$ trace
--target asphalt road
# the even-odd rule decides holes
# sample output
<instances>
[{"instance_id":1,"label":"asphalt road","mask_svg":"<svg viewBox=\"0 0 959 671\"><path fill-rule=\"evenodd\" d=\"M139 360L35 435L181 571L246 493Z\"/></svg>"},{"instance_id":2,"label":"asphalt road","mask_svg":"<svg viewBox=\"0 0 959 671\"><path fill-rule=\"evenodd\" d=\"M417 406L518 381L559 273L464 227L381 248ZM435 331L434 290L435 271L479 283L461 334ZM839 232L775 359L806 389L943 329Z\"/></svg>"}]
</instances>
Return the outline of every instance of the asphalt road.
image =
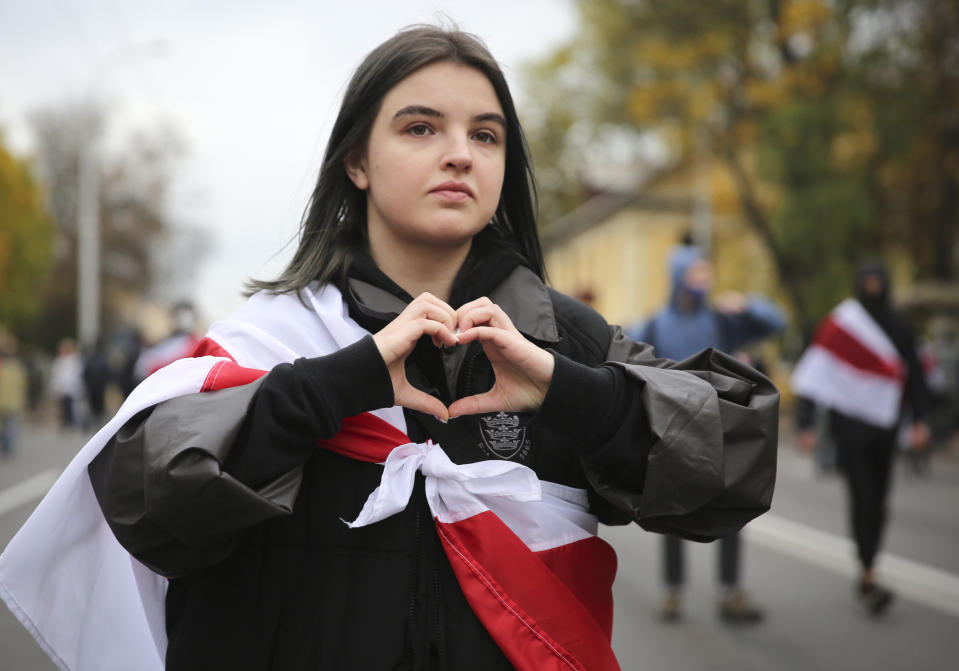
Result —
<instances>
[{"instance_id":1,"label":"asphalt road","mask_svg":"<svg viewBox=\"0 0 959 671\"><path fill-rule=\"evenodd\" d=\"M773 510L744 530L744 585L767 615L760 625L733 627L720 621L716 613L717 591L716 582L717 546L687 544L688 579L682 620L663 624L655 615L661 594L660 538L634 526L604 529L602 535L617 548L619 571L615 587L616 615L613 643L623 669L668 669L672 671L867 670L940 670L959 667L959 458L938 454L928 475L919 477L898 463L892 499L892 516L878 570L899 595L889 612L879 620L867 617L853 598L853 548L846 538L845 495L838 477L819 473L808 459L796 455L786 435L780 454L780 466ZM61 434L47 427L27 426L17 455L0 462L0 545L5 546L58 473L81 446L82 436ZM6 609L0 607L0 669L12 671L53 671L55 667Z\"/></svg>"}]
</instances>

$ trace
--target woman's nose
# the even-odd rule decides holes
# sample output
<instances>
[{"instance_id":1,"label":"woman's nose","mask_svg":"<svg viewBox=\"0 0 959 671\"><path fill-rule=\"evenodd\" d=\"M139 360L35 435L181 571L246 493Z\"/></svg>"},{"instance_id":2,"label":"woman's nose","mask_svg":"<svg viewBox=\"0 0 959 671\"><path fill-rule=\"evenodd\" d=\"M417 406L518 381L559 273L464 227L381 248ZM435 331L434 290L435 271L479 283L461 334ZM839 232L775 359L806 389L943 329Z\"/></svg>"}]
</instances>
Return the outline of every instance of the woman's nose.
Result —
<instances>
[{"instance_id":1,"label":"woman's nose","mask_svg":"<svg viewBox=\"0 0 959 671\"><path fill-rule=\"evenodd\" d=\"M451 139L446 154L443 159L443 168L462 171L469 171L472 166L472 156L467 138L458 139Z\"/></svg>"}]
</instances>

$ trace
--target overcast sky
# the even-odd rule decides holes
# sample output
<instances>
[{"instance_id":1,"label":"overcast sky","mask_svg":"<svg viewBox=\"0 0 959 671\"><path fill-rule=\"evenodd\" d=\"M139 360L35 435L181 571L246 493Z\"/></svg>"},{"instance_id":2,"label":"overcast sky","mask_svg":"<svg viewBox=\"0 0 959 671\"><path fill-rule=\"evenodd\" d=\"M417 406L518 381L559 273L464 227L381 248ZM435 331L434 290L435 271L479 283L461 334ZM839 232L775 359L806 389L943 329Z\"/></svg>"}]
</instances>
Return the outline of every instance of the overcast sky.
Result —
<instances>
[{"instance_id":1,"label":"overcast sky","mask_svg":"<svg viewBox=\"0 0 959 671\"><path fill-rule=\"evenodd\" d=\"M347 80L367 52L405 25L448 18L484 39L505 70L516 97L521 98L519 70L522 63L547 52L574 32L575 10L571 0L416 1L412 0L276 0L269 2L245 0L4 0L0 4L0 126L13 152L27 156L33 146L25 116L39 106L92 96L108 106L112 143L132 130L164 122L173 125L188 145L171 210L179 224L208 228L214 247L204 260L193 296L207 321L225 316L239 304L242 284L248 276L273 277L293 253L287 243L294 235L315 178L327 135Z\"/></svg>"}]
</instances>

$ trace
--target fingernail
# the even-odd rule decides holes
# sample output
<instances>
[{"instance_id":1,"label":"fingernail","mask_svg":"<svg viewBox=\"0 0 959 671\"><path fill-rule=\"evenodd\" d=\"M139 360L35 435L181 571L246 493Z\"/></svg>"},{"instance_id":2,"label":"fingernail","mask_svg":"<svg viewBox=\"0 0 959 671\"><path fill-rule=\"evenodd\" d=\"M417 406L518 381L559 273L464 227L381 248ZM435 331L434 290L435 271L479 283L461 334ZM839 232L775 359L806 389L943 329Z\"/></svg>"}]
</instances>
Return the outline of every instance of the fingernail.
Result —
<instances>
[{"instance_id":1,"label":"fingernail","mask_svg":"<svg viewBox=\"0 0 959 671\"><path fill-rule=\"evenodd\" d=\"M449 419L444 419L438 416L434 415L434 418L438 421L444 424L447 424L448 420Z\"/></svg>"}]
</instances>

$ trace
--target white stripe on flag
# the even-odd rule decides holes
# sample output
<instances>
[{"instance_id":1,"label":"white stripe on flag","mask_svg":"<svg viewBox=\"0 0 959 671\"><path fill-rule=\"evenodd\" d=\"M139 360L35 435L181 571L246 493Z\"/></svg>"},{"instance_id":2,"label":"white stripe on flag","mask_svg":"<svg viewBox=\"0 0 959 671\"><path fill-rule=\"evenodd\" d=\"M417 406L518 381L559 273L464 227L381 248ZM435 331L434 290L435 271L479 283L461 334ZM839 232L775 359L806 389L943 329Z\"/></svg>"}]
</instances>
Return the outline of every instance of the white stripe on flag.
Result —
<instances>
[{"instance_id":1,"label":"white stripe on flag","mask_svg":"<svg viewBox=\"0 0 959 671\"><path fill-rule=\"evenodd\" d=\"M898 421L902 390L901 384L895 380L854 367L823 347L813 344L806 351L794 370L791 379L791 385L796 394L811 399L817 403L877 426L889 428L895 425Z\"/></svg>"},{"instance_id":2,"label":"white stripe on flag","mask_svg":"<svg viewBox=\"0 0 959 671\"><path fill-rule=\"evenodd\" d=\"M886 361L899 361L901 357L892 342L887 335L860 303L853 299L847 299L834 309L828 318L867 348Z\"/></svg>"}]
</instances>

